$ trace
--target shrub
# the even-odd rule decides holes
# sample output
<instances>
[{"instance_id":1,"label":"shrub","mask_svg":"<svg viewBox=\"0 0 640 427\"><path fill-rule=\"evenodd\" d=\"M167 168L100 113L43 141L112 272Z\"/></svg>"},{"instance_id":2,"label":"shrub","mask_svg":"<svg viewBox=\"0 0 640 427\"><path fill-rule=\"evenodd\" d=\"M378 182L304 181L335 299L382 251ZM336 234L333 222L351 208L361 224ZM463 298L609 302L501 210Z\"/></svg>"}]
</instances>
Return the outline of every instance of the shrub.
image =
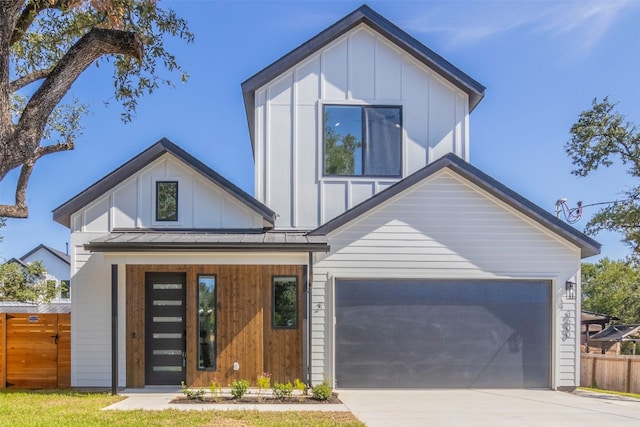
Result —
<instances>
[{"instance_id":1,"label":"shrub","mask_svg":"<svg viewBox=\"0 0 640 427\"><path fill-rule=\"evenodd\" d=\"M235 380L232 382L231 389L231 393L233 397L237 399L241 398L247 393L249 386L249 382L246 380Z\"/></svg>"},{"instance_id":2,"label":"shrub","mask_svg":"<svg viewBox=\"0 0 640 427\"><path fill-rule=\"evenodd\" d=\"M261 392L271 387L271 374L264 372L257 377L257 385L259 390L258 393L261 394Z\"/></svg>"},{"instance_id":3,"label":"shrub","mask_svg":"<svg viewBox=\"0 0 640 427\"><path fill-rule=\"evenodd\" d=\"M222 394L222 385L219 383L214 379L211 383L209 387L210 392L212 396L215 400L221 396Z\"/></svg>"},{"instance_id":4,"label":"shrub","mask_svg":"<svg viewBox=\"0 0 640 427\"><path fill-rule=\"evenodd\" d=\"M283 399L290 398L293 392L293 385L289 382L285 384L276 381L273 386L273 393L275 397L279 399Z\"/></svg>"},{"instance_id":5,"label":"shrub","mask_svg":"<svg viewBox=\"0 0 640 427\"><path fill-rule=\"evenodd\" d=\"M205 390L201 388L199 389L189 389L184 382L183 380L181 383L182 392L188 399L193 400L204 400L204 398Z\"/></svg>"},{"instance_id":6,"label":"shrub","mask_svg":"<svg viewBox=\"0 0 640 427\"><path fill-rule=\"evenodd\" d=\"M312 387L312 395L313 399L320 400L324 401L330 399L332 395L332 388L327 381Z\"/></svg>"},{"instance_id":7,"label":"shrub","mask_svg":"<svg viewBox=\"0 0 640 427\"><path fill-rule=\"evenodd\" d=\"M308 390L308 388L306 384L302 382L299 378L296 378L294 381L293 385L294 389L299 391L302 394L306 395Z\"/></svg>"}]
</instances>

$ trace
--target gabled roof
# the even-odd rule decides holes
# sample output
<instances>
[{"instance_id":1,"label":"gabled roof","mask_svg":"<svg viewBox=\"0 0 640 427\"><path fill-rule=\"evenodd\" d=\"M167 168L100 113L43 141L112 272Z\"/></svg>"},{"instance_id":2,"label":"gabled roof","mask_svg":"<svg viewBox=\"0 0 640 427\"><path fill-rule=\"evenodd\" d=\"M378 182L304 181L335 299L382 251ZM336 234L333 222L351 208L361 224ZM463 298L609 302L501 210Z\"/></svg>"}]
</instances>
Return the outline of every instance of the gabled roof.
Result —
<instances>
[{"instance_id":1,"label":"gabled roof","mask_svg":"<svg viewBox=\"0 0 640 427\"><path fill-rule=\"evenodd\" d=\"M605 314L598 313L586 310L581 310L581 324L585 325L586 324L599 324L603 325L610 322L619 320L618 317Z\"/></svg>"},{"instance_id":2,"label":"gabled roof","mask_svg":"<svg viewBox=\"0 0 640 427\"><path fill-rule=\"evenodd\" d=\"M631 340L627 337L640 333L640 325L633 324L631 325L611 325L599 332L593 335L589 336L589 341L622 341Z\"/></svg>"},{"instance_id":3,"label":"gabled roof","mask_svg":"<svg viewBox=\"0 0 640 427\"><path fill-rule=\"evenodd\" d=\"M449 169L540 224L548 229L579 247L583 258L599 254L601 246L598 242L567 224L478 169L455 155L450 153L423 168L333 219L309 233L311 235L326 235L354 220L393 197L419 183L428 177L445 168Z\"/></svg>"},{"instance_id":4,"label":"gabled roof","mask_svg":"<svg viewBox=\"0 0 640 427\"><path fill-rule=\"evenodd\" d=\"M251 77L242 83L242 87L252 146L254 146L254 119L255 91L306 58L312 55L353 28L363 23L368 26L422 63L437 72L444 78L469 95L469 111L472 111L484 96L485 87L463 72L452 64L366 5L363 5L320 33Z\"/></svg>"},{"instance_id":5,"label":"gabled roof","mask_svg":"<svg viewBox=\"0 0 640 427\"><path fill-rule=\"evenodd\" d=\"M5 264L15 263L25 268L29 267L28 266L25 262L20 259L15 258L11 258L4 263Z\"/></svg>"},{"instance_id":6,"label":"gabled roof","mask_svg":"<svg viewBox=\"0 0 640 427\"><path fill-rule=\"evenodd\" d=\"M69 265L70 265L70 256L65 253L50 247L43 244L41 244L31 250L21 257L20 260L23 261L41 249L45 250L49 252L62 261Z\"/></svg>"},{"instance_id":7,"label":"gabled roof","mask_svg":"<svg viewBox=\"0 0 640 427\"><path fill-rule=\"evenodd\" d=\"M161 156L167 153L171 154L195 170L225 191L241 203L263 217L264 220L273 226L275 221L275 213L270 209L247 193L166 138L163 138L156 143L86 189L53 210L53 220L70 228L70 215L98 198Z\"/></svg>"}]
</instances>

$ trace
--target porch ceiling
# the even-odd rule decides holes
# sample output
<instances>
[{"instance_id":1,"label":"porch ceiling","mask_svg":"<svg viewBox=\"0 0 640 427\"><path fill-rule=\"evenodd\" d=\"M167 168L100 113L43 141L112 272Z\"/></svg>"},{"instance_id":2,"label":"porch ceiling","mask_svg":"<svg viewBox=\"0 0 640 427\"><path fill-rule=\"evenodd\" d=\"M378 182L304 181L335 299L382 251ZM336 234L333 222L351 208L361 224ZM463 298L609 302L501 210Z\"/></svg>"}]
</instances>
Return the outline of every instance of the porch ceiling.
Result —
<instances>
[{"instance_id":1,"label":"porch ceiling","mask_svg":"<svg viewBox=\"0 0 640 427\"><path fill-rule=\"evenodd\" d=\"M194 232L128 231L123 232L114 232L85 244L84 249L94 252L129 252L140 251L144 252L153 251L159 252L176 251L192 251L196 252L215 251L269 251L292 252L328 252L330 248L326 236L311 236L298 232L215 232L202 231Z\"/></svg>"}]
</instances>

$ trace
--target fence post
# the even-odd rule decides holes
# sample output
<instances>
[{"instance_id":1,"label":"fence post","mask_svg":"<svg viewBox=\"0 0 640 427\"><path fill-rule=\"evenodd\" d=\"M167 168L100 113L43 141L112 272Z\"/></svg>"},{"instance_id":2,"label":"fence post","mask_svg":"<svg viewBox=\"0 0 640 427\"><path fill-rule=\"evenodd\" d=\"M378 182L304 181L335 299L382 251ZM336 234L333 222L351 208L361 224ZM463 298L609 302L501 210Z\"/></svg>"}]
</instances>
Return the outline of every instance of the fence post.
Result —
<instances>
[{"instance_id":1,"label":"fence post","mask_svg":"<svg viewBox=\"0 0 640 427\"><path fill-rule=\"evenodd\" d=\"M592 361L592 365L591 382L589 386L589 387L593 387L595 385L596 389L598 386L596 379L596 375L597 359L596 357L593 357Z\"/></svg>"},{"instance_id":2,"label":"fence post","mask_svg":"<svg viewBox=\"0 0 640 427\"><path fill-rule=\"evenodd\" d=\"M631 387L631 374L632 360L630 356L627 361L626 374L625 387L625 391L626 393L630 393Z\"/></svg>"}]
</instances>

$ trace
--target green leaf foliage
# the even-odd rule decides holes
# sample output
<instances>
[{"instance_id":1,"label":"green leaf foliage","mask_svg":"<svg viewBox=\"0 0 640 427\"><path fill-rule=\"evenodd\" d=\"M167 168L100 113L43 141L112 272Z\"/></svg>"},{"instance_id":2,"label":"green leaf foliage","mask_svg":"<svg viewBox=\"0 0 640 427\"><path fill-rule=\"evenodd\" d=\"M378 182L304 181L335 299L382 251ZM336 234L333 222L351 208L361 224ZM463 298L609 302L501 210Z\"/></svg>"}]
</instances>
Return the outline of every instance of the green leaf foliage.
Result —
<instances>
[{"instance_id":1,"label":"green leaf foliage","mask_svg":"<svg viewBox=\"0 0 640 427\"><path fill-rule=\"evenodd\" d=\"M605 258L595 263L582 263L582 305L583 309L599 313L620 317L620 323L640 323L640 274L637 264L626 261L615 261Z\"/></svg>"},{"instance_id":2,"label":"green leaf foliage","mask_svg":"<svg viewBox=\"0 0 640 427\"><path fill-rule=\"evenodd\" d=\"M611 166L617 161L627 168L627 174L634 178L640 178L640 134L635 124L626 120L615 108L615 104L604 98L601 102L594 98L591 109L581 113L578 120L571 128L571 139L565 144L564 149L575 167L571 173L577 176L585 177L602 166L607 167ZM608 205L596 213L587 224L585 231L590 234L596 234L603 230L614 231L622 234L623 240L632 250L636 259L640 254L640 186L634 186L629 189L621 189L622 199Z\"/></svg>"},{"instance_id":3,"label":"green leaf foliage","mask_svg":"<svg viewBox=\"0 0 640 427\"><path fill-rule=\"evenodd\" d=\"M0 300L5 301L13 301L39 303L45 303L49 302L55 298L57 294L56 283L52 280L46 280L46 272L42 263L38 261L25 265L15 262L8 262L0 265Z\"/></svg>"},{"instance_id":4,"label":"green leaf foliage","mask_svg":"<svg viewBox=\"0 0 640 427\"><path fill-rule=\"evenodd\" d=\"M82 0L73 2L60 2L66 6L48 8L38 14L29 28L12 47L10 60L13 76L18 77L27 75L43 70L53 69L60 60L79 39L93 28L103 28L116 29L136 33L144 45L144 56L142 61L123 55L108 55L99 59L95 64L113 63L114 98L123 105L122 119L129 122L135 113L138 98L163 86L172 86L175 79L186 81L188 75L178 63L174 55L165 48L165 37L175 37L192 43L194 36L185 20L181 18L170 8L163 8L158 0ZM50 118L50 126L55 129L55 123L65 123L64 116L86 113L87 106L71 102Z\"/></svg>"},{"instance_id":5,"label":"green leaf foliage","mask_svg":"<svg viewBox=\"0 0 640 427\"><path fill-rule=\"evenodd\" d=\"M355 136L349 133L345 135L339 135L330 124L329 114L325 112L325 130L324 139L325 161L325 174L330 175L355 175L355 152L362 147L361 141Z\"/></svg>"}]
</instances>

